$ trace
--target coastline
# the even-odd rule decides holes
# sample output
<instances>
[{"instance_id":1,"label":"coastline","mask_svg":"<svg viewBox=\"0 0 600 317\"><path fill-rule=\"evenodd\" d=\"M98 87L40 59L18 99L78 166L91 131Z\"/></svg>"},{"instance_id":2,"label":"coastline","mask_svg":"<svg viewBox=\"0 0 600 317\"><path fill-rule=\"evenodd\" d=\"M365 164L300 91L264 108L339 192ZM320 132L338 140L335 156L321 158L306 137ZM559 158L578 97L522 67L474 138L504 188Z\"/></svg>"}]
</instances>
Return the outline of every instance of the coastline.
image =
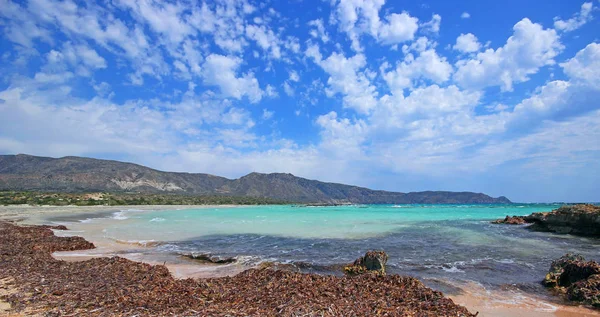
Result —
<instances>
[{"instance_id":1,"label":"coastline","mask_svg":"<svg viewBox=\"0 0 600 317\"><path fill-rule=\"evenodd\" d=\"M207 316L330 316L383 314L398 316L475 316L465 308L427 287L415 278L396 275L382 276L367 273L356 277L341 277L298 273L269 266L247 270L232 277L204 279L175 279L165 266L140 263L117 257L92 259L78 262L60 261L52 258L52 252L92 249L94 245L79 237L56 237L52 230L63 230L59 227L37 226L22 226L7 222L0 222L0 250L4 257L0 264L0 280L7 281L9 294L2 296L3 301L12 305L9 314L24 315L44 313L59 315L132 315L153 316L176 315Z\"/></svg>"},{"instance_id":2,"label":"coastline","mask_svg":"<svg viewBox=\"0 0 600 317\"><path fill-rule=\"evenodd\" d=\"M453 285L461 290L455 294L450 293L445 295L457 304L467 307L472 312L480 311L480 316L550 316L573 317L600 316L600 312L577 306L571 306L559 300L524 292L520 290L490 290L476 283ZM151 249L142 245L122 243L112 240L90 240L98 248L84 251L58 252L53 253L53 258L73 262L105 257L118 256L133 261L156 265L164 264L172 276L178 279L194 278L198 279L215 278L226 276L234 276L252 268L237 264L218 265L203 263L175 256L166 258L164 254L141 253L131 252L141 248ZM22 223L31 224L43 224L43 217L61 214L76 213L112 212L127 209L144 209L148 210L165 209L237 207L226 205L213 205L189 206L101 206L79 207L53 207L19 206L16 211L33 211L20 214ZM54 231L60 236L68 237L77 236L78 232L74 231ZM0 206L0 219L5 214Z\"/></svg>"},{"instance_id":3,"label":"coastline","mask_svg":"<svg viewBox=\"0 0 600 317\"><path fill-rule=\"evenodd\" d=\"M107 206L103 205L91 206L79 206L73 205L61 206L41 205L43 206L27 205L10 205L6 206L0 206L0 220L21 220L33 225L35 221L42 222L41 216L47 216L59 214L79 214L92 213L107 212L125 210L133 210L137 209L146 211L157 210L170 210L193 209L228 208L252 207L257 205L131 205ZM268 206L266 205L259 205L257 206Z\"/></svg>"}]
</instances>

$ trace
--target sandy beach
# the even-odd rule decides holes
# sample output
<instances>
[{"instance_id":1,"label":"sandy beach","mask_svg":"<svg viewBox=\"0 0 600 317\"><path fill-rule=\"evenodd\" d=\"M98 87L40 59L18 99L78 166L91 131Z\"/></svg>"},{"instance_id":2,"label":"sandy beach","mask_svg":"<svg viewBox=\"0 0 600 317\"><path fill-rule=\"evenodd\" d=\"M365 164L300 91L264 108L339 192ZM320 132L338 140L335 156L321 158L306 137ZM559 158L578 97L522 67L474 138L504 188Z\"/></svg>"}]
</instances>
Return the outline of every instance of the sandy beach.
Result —
<instances>
[{"instance_id":1,"label":"sandy beach","mask_svg":"<svg viewBox=\"0 0 600 317\"><path fill-rule=\"evenodd\" d=\"M570 306L558 298L527 293L520 290L490 290L476 283L460 285L455 285L460 291L447 294L454 302L468 308L471 313L479 312L479 316L530 316L539 317L552 316L573 317L600 316L599 312L584 307ZM98 258L103 258L116 256L136 262L140 262L155 265L165 265L173 277L177 279L203 279L237 275L249 269L246 265L234 263L225 265L199 262L178 256L167 256L158 253L146 252L153 247L152 244L144 245L134 244L102 238L102 236L87 233L85 238L96 237L89 241L95 244L95 249L70 251L59 251L52 254L55 259L71 262L78 262ZM46 223L48 217L76 215L94 215L114 212L125 209L156 210L172 210L192 208L221 208L233 206L130 206L52 207L17 206L9 207L0 207L0 219L16 221L22 224L40 225ZM68 231L54 230L55 235L65 237L77 236L81 229L75 222ZM7 280L3 280L3 284L0 288L0 297L16 290L8 287ZM1 302L0 311L8 312L9 306L8 302ZM94 227L88 224L84 230L93 231ZM137 252L141 247L145 252ZM101 230L100 226L94 230Z\"/></svg>"}]
</instances>

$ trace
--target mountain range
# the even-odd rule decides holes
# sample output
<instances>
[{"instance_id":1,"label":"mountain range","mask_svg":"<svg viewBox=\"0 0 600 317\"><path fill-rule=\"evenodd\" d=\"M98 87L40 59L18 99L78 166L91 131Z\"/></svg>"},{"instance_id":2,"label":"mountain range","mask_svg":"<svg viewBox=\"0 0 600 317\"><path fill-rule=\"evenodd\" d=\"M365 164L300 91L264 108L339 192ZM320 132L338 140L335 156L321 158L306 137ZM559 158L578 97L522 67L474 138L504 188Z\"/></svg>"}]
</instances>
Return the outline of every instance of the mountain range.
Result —
<instances>
[{"instance_id":1,"label":"mountain range","mask_svg":"<svg viewBox=\"0 0 600 317\"><path fill-rule=\"evenodd\" d=\"M442 204L511 203L505 196L495 198L481 193L465 192L433 191L413 192L406 193L376 190L355 186L311 180L284 173L273 173L269 174L251 173L237 179L233 179L201 173L164 172L136 164L109 160L70 156L59 158L41 157L22 154L16 155L0 155L0 190L12 190L58 192L104 192L121 193L125 192L146 193L169 193L189 195L222 195L264 197L284 201L300 203L348 203L371 204L408 204L412 203L433 204L437 203Z\"/></svg>"}]
</instances>

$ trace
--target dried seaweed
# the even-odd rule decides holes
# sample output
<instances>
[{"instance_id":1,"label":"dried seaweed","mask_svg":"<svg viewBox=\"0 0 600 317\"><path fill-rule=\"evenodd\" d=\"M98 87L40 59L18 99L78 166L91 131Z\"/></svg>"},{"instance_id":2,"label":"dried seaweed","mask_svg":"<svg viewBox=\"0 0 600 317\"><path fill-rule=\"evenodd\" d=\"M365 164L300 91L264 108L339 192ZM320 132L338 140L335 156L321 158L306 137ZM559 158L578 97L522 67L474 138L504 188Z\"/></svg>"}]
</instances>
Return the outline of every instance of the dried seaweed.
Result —
<instances>
[{"instance_id":1,"label":"dried seaweed","mask_svg":"<svg viewBox=\"0 0 600 317\"><path fill-rule=\"evenodd\" d=\"M428 288L415 278L395 275L383 276L369 274L353 277L341 277L300 273L277 269L275 265L249 270L232 277L197 280L190 279L180 280L174 279L165 266L140 263L121 258L100 258L79 262L68 262L56 260L51 256L51 252L94 248L92 244L79 237L56 237L49 227L23 227L0 221L0 279L10 278L18 292L5 296L4 300L9 301L16 312L43 313L47 316L67 316L74 315L97 316L165 316L169 315L204 316L473 316L467 309L452 302L441 293Z\"/></svg>"}]
</instances>

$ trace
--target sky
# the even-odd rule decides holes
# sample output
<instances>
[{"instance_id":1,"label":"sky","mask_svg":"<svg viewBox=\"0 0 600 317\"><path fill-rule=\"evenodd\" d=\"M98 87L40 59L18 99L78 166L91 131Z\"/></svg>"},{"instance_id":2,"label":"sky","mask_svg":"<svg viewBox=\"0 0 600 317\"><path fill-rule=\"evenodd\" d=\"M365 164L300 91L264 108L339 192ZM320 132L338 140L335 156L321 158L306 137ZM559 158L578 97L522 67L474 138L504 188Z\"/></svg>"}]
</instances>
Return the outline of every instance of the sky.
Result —
<instances>
[{"instance_id":1,"label":"sky","mask_svg":"<svg viewBox=\"0 0 600 317\"><path fill-rule=\"evenodd\" d=\"M58 157L74 155L133 162L166 171L201 172L236 178L251 172L284 172L307 178L405 192L427 190L475 191L520 202L600 201L600 1L555 0L453 1L439 0L397 1L374 0L276 1L225 0L221 1L36 0L22 1L0 0L0 154L27 154Z\"/></svg>"}]
</instances>

